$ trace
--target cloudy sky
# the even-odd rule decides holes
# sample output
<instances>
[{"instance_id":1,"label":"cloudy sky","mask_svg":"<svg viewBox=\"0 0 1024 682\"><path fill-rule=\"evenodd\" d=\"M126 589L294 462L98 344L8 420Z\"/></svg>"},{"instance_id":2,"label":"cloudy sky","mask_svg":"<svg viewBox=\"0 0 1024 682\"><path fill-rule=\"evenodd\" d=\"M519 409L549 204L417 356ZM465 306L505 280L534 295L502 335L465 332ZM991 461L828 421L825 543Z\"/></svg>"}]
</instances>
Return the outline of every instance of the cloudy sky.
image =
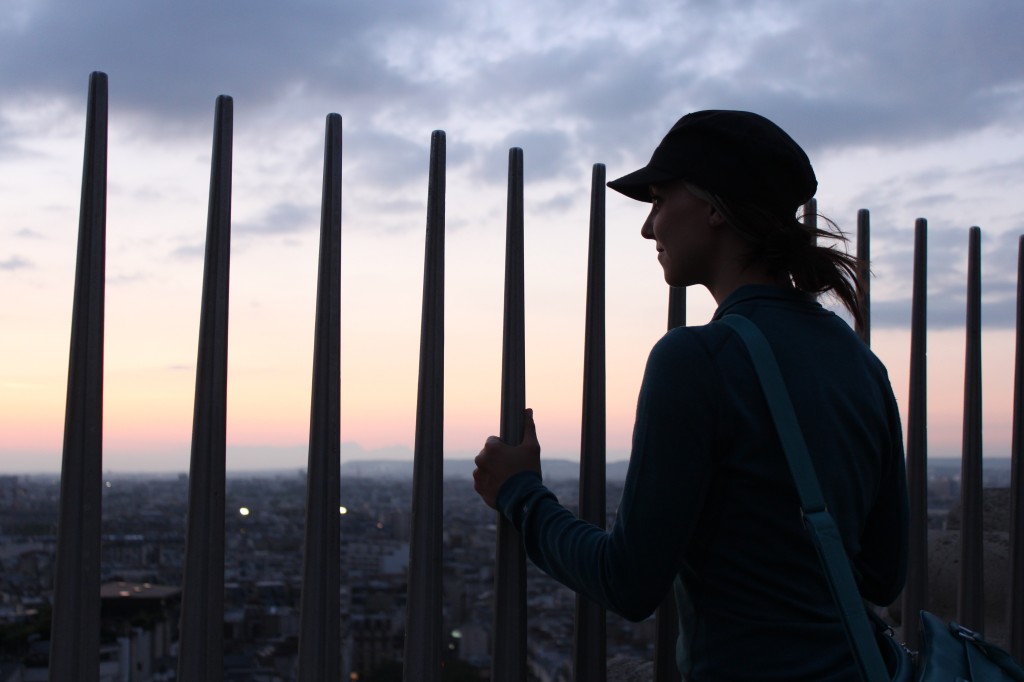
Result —
<instances>
[{"instance_id":1,"label":"cloudy sky","mask_svg":"<svg viewBox=\"0 0 1024 682\"><path fill-rule=\"evenodd\" d=\"M8 0L0 27L0 471L57 471L60 461L87 84L91 70L108 73L110 94L105 433L105 465L112 470L185 470L188 458L214 100L223 93L235 98L228 468L301 467L306 456L324 120L331 111L344 117L342 440L344 456L409 457L413 438L428 150L431 130L447 131L446 452L468 457L498 425L506 168L509 146L525 149L528 391L547 455L575 458L578 450L589 184L593 163L605 163L611 178L642 165L671 123L688 111L718 107L758 111L781 124L808 150L819 177L819 210L850 230L860 207L872 210L874 348L889 367L898 397L906 408L910 268L914 218L929 219L930 443L932 455L957 455L961 436L966 228L983 227L985 442L988 457L1009 454L1017 245L1024 228L1024 207L1018 197L1024 174L1024 6L1019 0L650 2L646 0L542 1L147 2ZM636 394L647 352L665 328L667 294L652 245L638 237L644 206L608 195L608 280L609 458L626 457ZM714 309L705 291L690 292L690 323L703 323Z\"/></svg>"}]
</instances>

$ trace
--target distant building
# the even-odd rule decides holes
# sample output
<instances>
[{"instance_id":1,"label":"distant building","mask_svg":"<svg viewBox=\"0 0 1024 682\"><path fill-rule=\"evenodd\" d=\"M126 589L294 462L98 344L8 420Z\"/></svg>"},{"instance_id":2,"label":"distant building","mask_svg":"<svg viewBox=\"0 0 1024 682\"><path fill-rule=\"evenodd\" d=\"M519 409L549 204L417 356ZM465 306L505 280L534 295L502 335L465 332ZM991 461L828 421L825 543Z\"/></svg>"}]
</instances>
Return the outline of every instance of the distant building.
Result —
<instances>
[{"instance_id":1,"label":"distant building","mask_svg":"<svg viewBox=\"0 0 1024 682\"><path fill-rule=\"evenodd\" d=\"M101 585L101 615L103 632L116 638L118 682L146 682L173 678L176 654L176 632L180 614L181 588L147 583L113 582Z\"/></svg>"}]
</instances>

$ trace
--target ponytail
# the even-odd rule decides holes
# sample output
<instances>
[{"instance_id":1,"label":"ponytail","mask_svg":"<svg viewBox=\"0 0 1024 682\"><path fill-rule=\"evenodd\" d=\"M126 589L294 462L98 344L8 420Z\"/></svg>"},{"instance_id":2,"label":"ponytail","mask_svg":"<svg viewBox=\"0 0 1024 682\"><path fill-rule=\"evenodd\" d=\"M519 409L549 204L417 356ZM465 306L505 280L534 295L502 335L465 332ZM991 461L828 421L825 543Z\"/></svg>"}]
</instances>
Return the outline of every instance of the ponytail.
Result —
<instances>
[{"instance_id":1,"label":"ponytail","mask_svg":"<svg viewBox=\"0 0 1024 682\"><path fill-rule=\"evenodd\" d=\"M835 243L848 244L848 238L836 224L826 217L818 214L819 218L826 224L827 230L808 226L793 218L797 229L810 236L807 244L792 251L788 257L783 258L784 268L790 275L796 288L810 293L819 294L830 292L847 308L858 325L864 325L863 312L860 304L863 292L860 276L860 259L837 247ZM820 238L834 243L824 245L818 244Z\"/></svg>"},{"instance_id":2,"label":"ponytail","mask_svg":"<svg viewBox=\"0 0 1024 682\"><path fill-rule=\"evenodd\" d=\"M687 183L687 190L712 205L751 245L751 260L763 262L772 272L786 274L798 290L817 295L831 292L851 314L858 326L864 323L860 302L863 289L859 276L860 259L837 247L836 242L846 245L849 239L832 220L819 214L827 229L809 225L778 209L747 202L735 201L726 202L716 195ZM833 242L827 245L819 245L819 238Z\"/></svg>"}]
</instances>

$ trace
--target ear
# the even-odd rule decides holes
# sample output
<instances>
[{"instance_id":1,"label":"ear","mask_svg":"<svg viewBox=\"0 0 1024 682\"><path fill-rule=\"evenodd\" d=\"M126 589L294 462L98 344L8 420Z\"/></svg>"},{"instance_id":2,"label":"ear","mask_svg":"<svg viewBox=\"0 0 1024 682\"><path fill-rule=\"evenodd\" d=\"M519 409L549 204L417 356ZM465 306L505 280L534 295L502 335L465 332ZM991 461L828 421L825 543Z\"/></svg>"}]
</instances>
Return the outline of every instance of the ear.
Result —
<instances>
[{"instance_id":1,"label":"ear","mask_svg":"<svg viewBox=\"0 0 1024 682\"><path fill-rule=\"evenodd\" d=\"M708 219L710 225L716 227L726 223L725 217L713 206L709 204L708 206L709 210Z\"/></svg>"}]
</instances>

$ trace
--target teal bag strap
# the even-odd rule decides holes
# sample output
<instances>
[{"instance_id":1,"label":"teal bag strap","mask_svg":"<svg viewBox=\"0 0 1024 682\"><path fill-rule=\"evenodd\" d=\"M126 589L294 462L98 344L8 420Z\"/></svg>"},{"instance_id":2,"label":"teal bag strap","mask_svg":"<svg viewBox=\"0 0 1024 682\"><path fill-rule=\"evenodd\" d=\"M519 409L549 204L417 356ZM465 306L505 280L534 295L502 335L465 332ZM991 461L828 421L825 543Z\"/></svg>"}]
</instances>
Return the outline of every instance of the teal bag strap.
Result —
<instances>
[{"instance_id":1,"label":"teal bag strap","mask_svg":"<svg viewBox=\"0 0 1024 682\"><path fill-rule=\"evenodd\" d=\"M737 315L727 315L719 320L735 330L748 350L767 402L799 497L804 524L816 549L834 600L838 606L848 640L864 682L880 682L890 678L877 645L837 526L827 508L787 389L773 352L760 329L747 318Z\"/></svg>"}]
</instances>

